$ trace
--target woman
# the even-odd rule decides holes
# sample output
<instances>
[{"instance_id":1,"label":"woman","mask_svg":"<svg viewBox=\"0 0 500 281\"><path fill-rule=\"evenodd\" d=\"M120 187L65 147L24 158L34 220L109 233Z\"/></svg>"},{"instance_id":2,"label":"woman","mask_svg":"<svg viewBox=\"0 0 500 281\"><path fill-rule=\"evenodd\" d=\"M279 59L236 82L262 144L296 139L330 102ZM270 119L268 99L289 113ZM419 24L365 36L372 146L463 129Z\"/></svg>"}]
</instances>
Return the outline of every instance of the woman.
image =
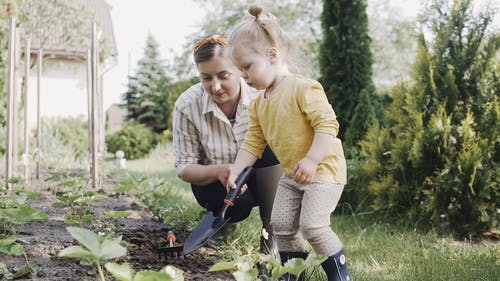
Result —
<instances>
[{"instance_id":1,"label":"woman","mask_svg":"<svg viewBox=\"0 0 500 281\"><path fill-rule=\"evenodd\" d=\"M173 143L176 170L181 179L191 184L193 193L198 203L208 211L213 211L216 215L223 204L223 200L227 193L225 186L229 173L229 168L234 161L247 129L248 121L248 108L251 101L261 93L247 85L241 77L241 73L225 56L224 48L227 43L227 36L219 34L214 34L200 40L196 45L193 52L195 62L201 79L200 83L194 85L180 95L175 104L173 123ZM282 173L279 163L268 147L254 166L256 175L247 183L249 189L238 198L234 206L228 211L231 218L230 222L238 222L248 217L253 207L258 205L263 226L268 233L272 234L270 219L277 183ZM261 239L261 251L267 252L271 249L272 239Z\"/></svg>"}]
</instances>

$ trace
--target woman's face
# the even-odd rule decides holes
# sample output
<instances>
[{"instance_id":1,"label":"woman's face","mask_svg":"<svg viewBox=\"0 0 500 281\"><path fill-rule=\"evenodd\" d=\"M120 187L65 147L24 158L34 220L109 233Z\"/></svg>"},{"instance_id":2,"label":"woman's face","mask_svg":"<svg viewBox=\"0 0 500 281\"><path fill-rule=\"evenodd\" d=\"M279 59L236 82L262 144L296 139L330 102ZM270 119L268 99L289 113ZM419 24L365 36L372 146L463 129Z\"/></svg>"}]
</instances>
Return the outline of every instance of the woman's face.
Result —
<instances>
[{"instance_id":1,"label":"woman's face","mask_svg":"<svg viewBox=\"0 0 500 281\"><path fill-rule=\"evenodd\" d=\"M207 61L198 63L197 67L199 72L202 84L205 91L209 93L213 99L218 104L222 104L235 99L239 98L241 73L235 66L231 64L227 58L221 55L217 55Z\"/></svg>"}]
</instances>

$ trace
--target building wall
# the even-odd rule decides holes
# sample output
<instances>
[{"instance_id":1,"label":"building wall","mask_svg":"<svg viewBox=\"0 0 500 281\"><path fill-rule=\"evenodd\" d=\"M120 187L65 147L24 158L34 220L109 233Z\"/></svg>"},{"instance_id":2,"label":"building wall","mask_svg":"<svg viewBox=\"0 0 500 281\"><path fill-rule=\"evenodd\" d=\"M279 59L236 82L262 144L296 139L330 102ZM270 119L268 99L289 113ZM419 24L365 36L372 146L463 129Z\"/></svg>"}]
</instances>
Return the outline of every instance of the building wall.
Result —
<instances>
[{"instance_id":1,"label":"building wall","mask_svg":"<svg viewBox=\"0 0 500 281\"><path fill-rule=\"evenodd\" d=\"M83 115L86 120L88 115L87 94L87 88L86 84L87 78L86 63L72 60L52 60L48 59L43 62L42 72L40 102L40 117L73 116ZM28 99L29 124L31 128L36 127L37 115L37 103L38 99L37 94L37 75L38 71L36 66L31 70L28 88L29 101Z\"/></svg>"}]
</instances>

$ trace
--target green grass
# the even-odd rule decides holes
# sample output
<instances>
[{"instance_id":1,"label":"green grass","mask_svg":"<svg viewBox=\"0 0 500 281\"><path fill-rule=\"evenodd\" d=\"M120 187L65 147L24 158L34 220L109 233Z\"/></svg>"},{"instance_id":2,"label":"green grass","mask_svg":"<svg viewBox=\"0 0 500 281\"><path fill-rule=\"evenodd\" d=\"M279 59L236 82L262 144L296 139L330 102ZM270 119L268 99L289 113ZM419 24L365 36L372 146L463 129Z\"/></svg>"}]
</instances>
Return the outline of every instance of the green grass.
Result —
<instances>
[{"instance_id":1,"label":"green grass","mask_svg":"<svg viewBox=\"0 0 500 281\"><path fill-rule=\"evenodd\" d=\"M356 281L377 281L388 280L401 281L440 280L447 281L463 280L486 281L500 280L500 244L495 242L483 241L479 243L474 243L467 241L456 241L449 237L444 237L431 233L421 233L406 227L380 222L370 215L351 215L340 216L335 214L332 218L332 227L343 241L352 275ZM175 172L170 146L165 146L155 150L148 159L128 161L128 172L153 178L161 178L168 182L168 186L177 194L181 194L184 204L192 206L179 213L187 219L201 218L198 212L202 209L197 207L188 184L179 180ZM256 207L250 217L238 225L234 233L228 237L227 243L220 248L221 258L227 259L258 250L261 225ZM309 270L309 280L321 281L326 279L321 269Z\"/></svg>"},{"instance_id":2,"label":"green grass","mask_svg":"<svg viewBox=\"0 0 500 281\"><path fill-rule=\"evenodd\" d=\"M420 233L397 226L386 224L377 224L369 217L360 218L355 216L333 217L333 229L337 231L343 242L350 259L350 264L355 280L416 280L500 280L500 244L491 242L473 243L463 241L456 241L449 237L440 237L432 233Z\"/></svg>"}]
</instances>

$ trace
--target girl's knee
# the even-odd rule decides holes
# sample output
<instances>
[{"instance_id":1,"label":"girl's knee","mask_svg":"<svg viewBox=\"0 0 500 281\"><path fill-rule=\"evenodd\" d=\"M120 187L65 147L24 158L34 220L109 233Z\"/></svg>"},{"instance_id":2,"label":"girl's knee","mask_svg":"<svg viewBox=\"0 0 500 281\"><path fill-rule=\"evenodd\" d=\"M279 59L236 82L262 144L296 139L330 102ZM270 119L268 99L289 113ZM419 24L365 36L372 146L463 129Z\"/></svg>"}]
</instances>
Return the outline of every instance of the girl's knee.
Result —
<instances>
[{"instance_id":1,"label":"girl's knee","mask_svg":"<svg viewBox=\"0 0 500 281\"><path fill-rule=\"evenodd\" d=\"M304 238L304 239L308 240L315 239L318 237L323 237L328 233L333 232L329 226L321 227L315 227L305 226L301 226L301 231Z\"/></svg>"},{"instance_id":2,"label":"girl's knee","mask_svg":"<svg viewBox=\"0 0 500 281\"><path fill-rule=\"evenodd\" d=\"M288 223L283 223L282 221L278 222L276 222L272 221L271 223L273 231L274 234L280 236L292 236L296 235L298 231L298 227L294 227L292 224Z\"/></svg>"}]
</instances>

